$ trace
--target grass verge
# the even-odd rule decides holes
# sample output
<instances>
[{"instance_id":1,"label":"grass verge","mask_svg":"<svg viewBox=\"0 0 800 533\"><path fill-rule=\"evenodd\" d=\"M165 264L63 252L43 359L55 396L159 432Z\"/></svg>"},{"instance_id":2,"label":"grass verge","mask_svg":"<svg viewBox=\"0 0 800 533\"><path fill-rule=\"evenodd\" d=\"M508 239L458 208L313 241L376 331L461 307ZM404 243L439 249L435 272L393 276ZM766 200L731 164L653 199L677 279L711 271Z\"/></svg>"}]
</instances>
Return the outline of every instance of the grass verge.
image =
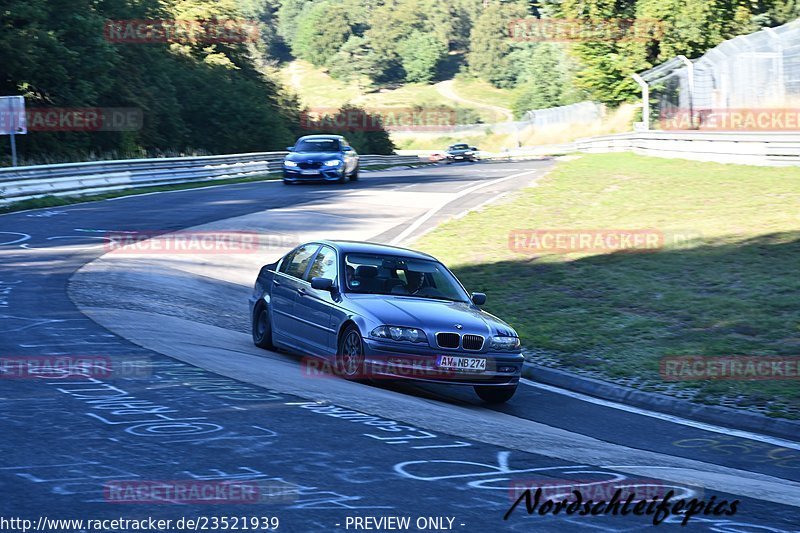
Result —
<instances>
[{"instance_id":1,"label":"grass verge","mask_svg":"<svg viewBox=\"0 0 800 533\"><path fill-rule=\"evenodd\" d=\"M668 356L795 356L800 355L800 215L800 168L765 168L643 157L630 154L585 155L562 163L533 187L520 191L515 196L451 222L423 237L415 246L447 262L470 290L488 292L487 309L509 321L520 333L531 360L601 377L643 389L669 393L699 402L749 408L774 416L800 419L800 390L797 379L760 381L729 380L665 381L658 370L661 359ZM603 252L561 254L555 253L521 254L509 245L509 233L514 229L655 230L665 235L664 248L647 253Z\"/></svg>"}]
</instances>

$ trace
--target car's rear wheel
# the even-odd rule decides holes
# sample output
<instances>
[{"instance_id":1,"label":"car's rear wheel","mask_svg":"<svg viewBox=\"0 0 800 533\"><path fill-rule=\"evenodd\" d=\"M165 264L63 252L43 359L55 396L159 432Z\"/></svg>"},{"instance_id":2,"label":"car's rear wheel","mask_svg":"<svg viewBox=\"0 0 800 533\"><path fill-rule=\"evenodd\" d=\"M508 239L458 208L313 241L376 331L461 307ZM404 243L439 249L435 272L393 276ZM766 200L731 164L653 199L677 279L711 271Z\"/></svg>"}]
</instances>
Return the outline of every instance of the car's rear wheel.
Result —
<instances>
[{"instance_id":1,"label":"car's rear wheel","mask_svg":"<svg viewBox=\"0 0 800 533\"><path fill-rule=\"evenodd\" d=\"M345 330L340 338L339 345L336 357L336 369L338 374L348 380L356 380L363 379L364 359L364 343L357 327L350 325Z\"/></svg>"},{"instance_id":2,"label":"car's rear wheel","mask_svg":"<svg viewBox=\"0 0 800 533\"><path fill-rule=\"evenodd\" d=\"M254 344L259 347L265 349L274 349L274 345L272 341L272 334L268 308L263 304L259 304L256 308L253 314L252 323L252 335Z\"/></svg>"},{"instance_id":3,"label":"car's rear wheel","mask_svg":"<svg viewBox=\"0 0 800 533\"><path fill-rule=\"evenodd\" d=\"M359 166L356 166L353 172L350 176L350 180L353 181L357 181L359 177Z\"/></svg>"},{"instance_id":4,"label":"car's rear wheel","mask_svg":"<svg viewBox=\"0 0 800 533\"><path fill-rule=\"evenodd\" d=\"M474 389L477 395L483 400L488 403L503 403L511 399L514 395L517 389L517 385L511 386L474 386Z\"/></svg>"}]
</instances>

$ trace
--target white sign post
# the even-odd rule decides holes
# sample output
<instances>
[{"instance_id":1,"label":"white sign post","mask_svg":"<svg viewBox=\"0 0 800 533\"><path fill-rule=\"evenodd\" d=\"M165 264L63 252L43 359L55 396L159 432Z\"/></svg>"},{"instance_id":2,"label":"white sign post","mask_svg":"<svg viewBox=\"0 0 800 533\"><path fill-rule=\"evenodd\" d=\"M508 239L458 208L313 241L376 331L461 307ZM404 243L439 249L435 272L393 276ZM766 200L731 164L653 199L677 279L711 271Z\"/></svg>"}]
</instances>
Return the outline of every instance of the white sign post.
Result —
<instances>
[{"instance_id":1,"label":"white sign post","mask_svg":"<svg viewBox=\"0 0 800 533\"><path fill-rule=\"evenodd\" d=\"M0 97L0 135L10 135L12 159L12 166L17 166L17 160L15 134L27 134L27 129L24 96L7 96L5 97Z\"/></svg>"}]
</instances>

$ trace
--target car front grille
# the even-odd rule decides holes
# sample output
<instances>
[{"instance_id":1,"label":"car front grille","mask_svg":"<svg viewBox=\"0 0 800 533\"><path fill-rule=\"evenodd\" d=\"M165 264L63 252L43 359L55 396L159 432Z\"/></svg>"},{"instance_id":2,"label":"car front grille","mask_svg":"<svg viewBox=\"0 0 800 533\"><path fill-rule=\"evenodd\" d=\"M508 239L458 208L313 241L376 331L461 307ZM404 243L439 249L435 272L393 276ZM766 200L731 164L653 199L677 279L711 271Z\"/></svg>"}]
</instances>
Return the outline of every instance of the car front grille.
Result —
<instances>
[{"instance_id":1,"label":"car front grille","mask_svg":"<svg viewBox=\"0 0 800 533\"><path fill-rule=\"evenodd\" d=\"M320 162L300 162L298 165L300 169L318 169L322 167L322 163Z\"/></svg>"},{"instance_id":2,"label":"car front grille","mask_svg":"<svg viewBox=\"0 0 800 533\"><path fill-rule=\"evenodd\" d=\"M438 346L444 348L459 348L459 334L455 333L437 333L436 337Z\"/></svg>"},{"instance_id":3,"label":"car front grille","mask_svg":"<svg viewBox=\"0 0 800 533\"><path fill-rule=\"evenodd\" d=\"M484 337L480 335L466 334L461 337L459 333L441 332L436 334L437 345L441 348L450 348L457 349L460 345L464 350L477 351L483 349Z\"/></svg>"},{"instance_id":4,"label":"car front grille","mask_svg":"<svg viewBox=\"0 0 800 533\"><path fill-rule=\"evenodd\" d=\"M484 337L479 335L465 334L462 340L462 345L465 350L470 350L477 351L482 349L484 342Z\"/></svg>"}]
</instances>

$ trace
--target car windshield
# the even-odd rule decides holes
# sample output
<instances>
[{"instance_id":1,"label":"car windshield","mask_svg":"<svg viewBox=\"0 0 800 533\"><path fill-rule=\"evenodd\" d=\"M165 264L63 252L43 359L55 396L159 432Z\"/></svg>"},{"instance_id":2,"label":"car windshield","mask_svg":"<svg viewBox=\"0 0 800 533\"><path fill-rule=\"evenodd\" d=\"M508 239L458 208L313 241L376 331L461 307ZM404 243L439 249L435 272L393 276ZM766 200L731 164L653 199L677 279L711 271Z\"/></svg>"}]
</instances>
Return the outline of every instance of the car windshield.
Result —
<instances>
[{"instance_id":1,"label":"car windshield","mask_svg":"<svg viewBox=\"0 0 800 533\"><path fill-rule=\"evenodd\" d=\"M329 139L322 138L318 139L304 139L299 141L294 148L294 152L335 152L339 151L339 141L336 139Z\"/></svg>"},{"instance_id":2,"label":"car windshield","mask_svg":"<svg viewBox=\"0 0 800 533\"><path fill-rule=\"evenodd\" d=\"M391 295L463 302L469 302L469 297L455 277L440 263L432 260L423 260L405 257L379 254L347 254L345 259L346 269L346 286L348 292Z\"/></svg>"},{"instance_id":3,"label":"car windshield","mask_svg":"<svg viewBox=\"0 0 800 533\"><path fill-rule=\"evenodd\" d=\"M468 150L469 148L469 146L465 144L455 144L457 145L452 145L450 148L450 150Z\"/></svg>"}]
</instances>

